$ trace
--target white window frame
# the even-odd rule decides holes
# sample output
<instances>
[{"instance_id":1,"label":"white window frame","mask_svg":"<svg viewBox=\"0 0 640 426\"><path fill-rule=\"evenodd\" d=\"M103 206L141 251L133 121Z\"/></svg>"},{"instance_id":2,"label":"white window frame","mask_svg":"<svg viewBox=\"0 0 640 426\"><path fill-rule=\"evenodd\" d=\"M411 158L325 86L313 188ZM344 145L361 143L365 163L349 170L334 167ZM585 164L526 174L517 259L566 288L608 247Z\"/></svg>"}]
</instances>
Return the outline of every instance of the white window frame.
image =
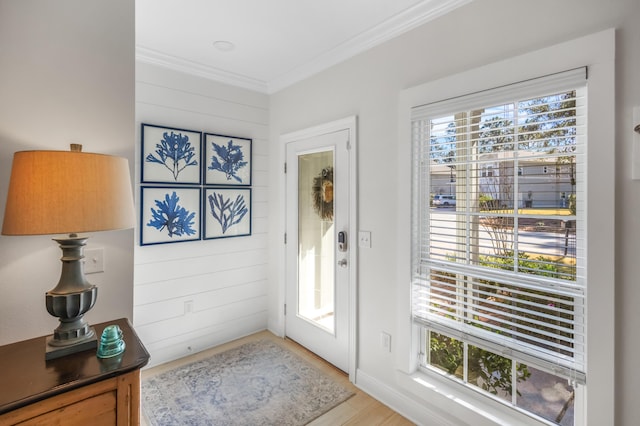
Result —
<instances>
[{"instance_id":1,"label":"white window frame","mask_svg":"<svg viewBox=\"0 0 640 426\"><path fill-rule=\"evenodd\" d=\"M588 236L587 255L589 285L587 291L587 342L598 342L587 345L587 387L581 386L576 399L575 425L615 424L614 379L614 259L614 212L615 68L615 31L611 29L430 82L401 92L399 100L398 191L398 224L411 224L411 153L411 108L417 106L465 95L584 66L588 68L588 142L586 167L588 184L586 199L588 205L586 231ZM437 420L442 423L455 424L462 422L481 425L510 424L544 424L511 408L506 407L437 375L426 374L418 371L418 359L419 327L413 325L410 317L411 289L411 225L398 227L397 277L398 281L396 346L395 357L399 384L423 406L414 414L421 421Z\"/></svg>"}]
</instances>

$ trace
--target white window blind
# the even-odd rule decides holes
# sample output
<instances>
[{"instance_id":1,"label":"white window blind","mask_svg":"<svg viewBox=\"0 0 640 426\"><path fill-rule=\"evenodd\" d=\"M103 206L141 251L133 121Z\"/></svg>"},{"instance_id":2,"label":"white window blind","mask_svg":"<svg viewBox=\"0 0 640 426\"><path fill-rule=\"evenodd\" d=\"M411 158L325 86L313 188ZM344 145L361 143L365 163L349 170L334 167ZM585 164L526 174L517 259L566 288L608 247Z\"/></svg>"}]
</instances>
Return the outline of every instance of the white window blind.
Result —
<instances>
[{"instance_id":1,"label":"white window blind","mask_svg":"<svg viewBox=\"0 0 640 426\"><path fill-rule=\"evenodd\" d=\"M585 383L586 315L585 214L586 72L583 68L418 107L412 109L412 135L414 148L412 313L414 321L430 330L488 349L513 359ZM432 196L440 194L455 195L455 206L445 208L431 205Z\"/></svg>"}]
</instances>

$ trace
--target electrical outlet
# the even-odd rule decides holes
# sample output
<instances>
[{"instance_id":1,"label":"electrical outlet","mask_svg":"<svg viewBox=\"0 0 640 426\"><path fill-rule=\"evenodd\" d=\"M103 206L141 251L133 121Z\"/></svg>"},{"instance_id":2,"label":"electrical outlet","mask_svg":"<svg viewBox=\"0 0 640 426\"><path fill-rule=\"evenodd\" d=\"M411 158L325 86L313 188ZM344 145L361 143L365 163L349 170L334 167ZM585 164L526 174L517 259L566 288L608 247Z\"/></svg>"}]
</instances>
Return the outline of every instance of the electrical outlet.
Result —
<instances>
[{"instance_id":1,"label":"electrical outlet","mask_svg":"<svg viewBox=\"0 0 640 426\"><path fill-rule=\"evenodd\" d=\"M189 300L184 302L184 314L192 313L193 311L193 300Z\"/></svg>"},{"instance_id":2,"label":"electrical outlet","mask_svg":"<svg viewBox=\"0 0 640 426\"><path fill-rule=\"evenodd\" d=\"M391 335L385 332L381 332L381 344L382 348L389 352L391 352Z\"/></svg>"},{"instance_id":3,"label":"electrical outlet","mask_svg":"<svg viewBox=\"0 0 640 426\"><path fill-rule=\"evenodd\" d=\"M104 272L104 248L94 248L90 249L84 249L84 274L90 274L95 273Z\"/></svg>"}]
</instances>

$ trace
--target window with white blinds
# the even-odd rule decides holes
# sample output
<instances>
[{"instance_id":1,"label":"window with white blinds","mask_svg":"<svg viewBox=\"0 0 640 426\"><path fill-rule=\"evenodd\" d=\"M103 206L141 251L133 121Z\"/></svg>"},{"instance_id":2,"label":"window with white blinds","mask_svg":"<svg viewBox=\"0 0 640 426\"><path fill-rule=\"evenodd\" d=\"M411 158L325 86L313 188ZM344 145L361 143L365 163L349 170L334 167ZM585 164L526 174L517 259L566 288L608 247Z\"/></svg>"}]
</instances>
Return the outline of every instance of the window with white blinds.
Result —
<instances>
[{"instance_id":1,"label":"window with white blinds","mask_svg":"<svg viewBox=\"0 0 640 426\"><path fill-rule=\"evenodd\" d=\"M413 168L413 236L412 319L429 333L424 346L426 363L449 371L441 351L451 351L451 342L498 354L513 362L514 376L521 374L515 365L523 365L585 383L586 269L585 261L586 173L586 69L582 68L427 105L412 108ZM453 365L449 372L462 378L470 374L467 364L458 372Z\"/></svg>"}]
</instances>

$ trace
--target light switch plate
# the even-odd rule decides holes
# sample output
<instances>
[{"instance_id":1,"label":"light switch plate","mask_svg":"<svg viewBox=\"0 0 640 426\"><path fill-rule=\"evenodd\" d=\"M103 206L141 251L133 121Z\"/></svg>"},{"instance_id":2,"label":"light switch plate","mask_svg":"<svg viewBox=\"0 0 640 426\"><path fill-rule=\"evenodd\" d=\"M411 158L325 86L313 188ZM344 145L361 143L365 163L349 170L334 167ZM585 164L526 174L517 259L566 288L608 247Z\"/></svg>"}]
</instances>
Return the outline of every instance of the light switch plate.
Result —
<instances>
[{"instance_id":1,"label":"light switch plate","mask_svg":"<svg viewBox=\"0 0 640 426\"><path fill-rule=\"evenodd\" d=\"M359 243L359 247L370 248L371 248L371 232L369 231L359 231L358 237Z\"/></svg>"},{"instance_id":2,"label":"light switch plate","mask_svg":"<svg viewBox=\"0 0 640 426\"><path fill-rule=\"evenodd\" d=\"M104 248L94 248L90 249L85 249L84 252L84 274L90 274L95 273L104 272Z\"/></svg>"}]
</instances>

